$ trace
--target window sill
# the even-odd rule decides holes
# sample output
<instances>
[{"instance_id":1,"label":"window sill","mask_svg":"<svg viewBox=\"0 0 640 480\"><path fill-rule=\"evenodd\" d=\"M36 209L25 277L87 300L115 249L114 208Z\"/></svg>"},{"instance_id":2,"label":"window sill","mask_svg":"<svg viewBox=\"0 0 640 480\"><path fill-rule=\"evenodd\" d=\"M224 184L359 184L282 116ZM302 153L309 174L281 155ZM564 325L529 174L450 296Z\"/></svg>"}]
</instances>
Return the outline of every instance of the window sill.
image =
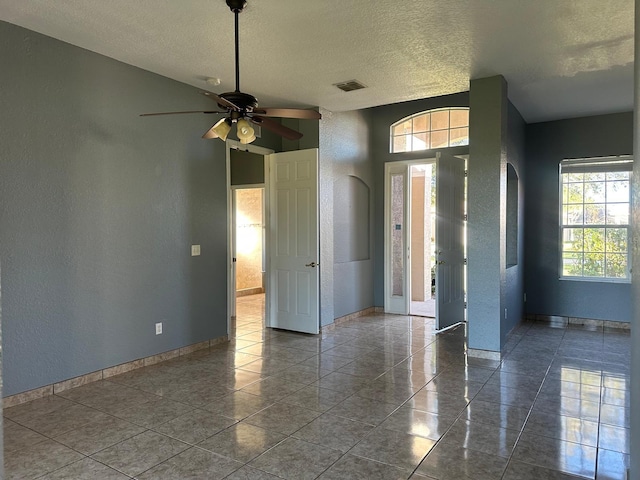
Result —
<instances>
[{"instance_id":1,"label":"window sill","mask_svg":"<svg viewBox=\"0 0 640 480\"><path fill-rule=\"evenodd\" d=\"M565 281L572 281L594 283L604 283L627 284L631 284L631 278L625 278L621 279L613 278L591 277L578 277L560 276L558 280Z\"/></svg>"}]
</instances>

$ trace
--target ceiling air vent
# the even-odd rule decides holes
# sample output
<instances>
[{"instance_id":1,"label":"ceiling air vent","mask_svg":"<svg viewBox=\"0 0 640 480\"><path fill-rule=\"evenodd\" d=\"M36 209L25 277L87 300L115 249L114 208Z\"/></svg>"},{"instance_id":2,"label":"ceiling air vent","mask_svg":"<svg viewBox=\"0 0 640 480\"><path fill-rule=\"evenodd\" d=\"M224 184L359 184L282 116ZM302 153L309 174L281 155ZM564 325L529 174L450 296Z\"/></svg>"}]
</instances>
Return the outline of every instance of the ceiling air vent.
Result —
<instances>
[{"instance_id":1,"label":"ceiling air vent","mask_svg":"<svg viewBox=\"0 0 640 480\"><path fill-rule=\"evenodd\" d=\"M366 86L358 81L356 80L352 80L348 81L334 84L336 87L346 92L348 92L361 89L366 88Z\"/></svg>"}]
</instances>

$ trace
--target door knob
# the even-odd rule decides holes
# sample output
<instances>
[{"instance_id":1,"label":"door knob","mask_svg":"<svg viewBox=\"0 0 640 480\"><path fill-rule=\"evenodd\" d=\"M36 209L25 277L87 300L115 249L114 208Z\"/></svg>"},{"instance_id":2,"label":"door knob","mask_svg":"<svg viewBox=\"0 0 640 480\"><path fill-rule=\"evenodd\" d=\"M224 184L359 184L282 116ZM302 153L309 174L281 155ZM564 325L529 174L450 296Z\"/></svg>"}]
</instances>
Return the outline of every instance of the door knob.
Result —
<instances>
[{"instance_id":1,"label":"door knob","mask_svg":"<svg viewBox=\"0 0 640 480\"><path fill-rule=\"evenodd\" d=\"M317 263L314 261L310 262L312 263L306 264L305 265L306 267L310 267L315 268L313 267L319 266L319 263Z\"/></svg>"}]
</instances>

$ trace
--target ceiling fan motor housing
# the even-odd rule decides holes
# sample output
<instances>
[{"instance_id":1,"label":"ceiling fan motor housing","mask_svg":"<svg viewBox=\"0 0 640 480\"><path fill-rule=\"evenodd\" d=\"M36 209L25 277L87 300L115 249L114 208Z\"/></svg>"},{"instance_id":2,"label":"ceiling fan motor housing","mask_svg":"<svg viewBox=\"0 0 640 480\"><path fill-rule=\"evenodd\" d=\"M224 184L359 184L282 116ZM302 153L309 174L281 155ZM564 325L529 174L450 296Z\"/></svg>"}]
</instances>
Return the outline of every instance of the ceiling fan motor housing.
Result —
<instances>
[{"instance_id":1,"label":"ceiling fan motor housing","mask_svg":"<svg viewBox=\"0 0 640 480\"><path fill-rule=\"evenodd\" d=\"M228 5L232 12L237 13L241 12L246 5L246 0L226 0L226 4Z\"/></svg>"},{"instance_id":2,"label":"ceiling fan motor housing","mask_svg":"<svg viewBox=\"0 0 640 480\"><path fill-rule=\"evenodd\" d=\"M258 102L257 98L252 95L237 91L232 92L228 92L220 94L219 96L237 106L242 113L250 113L258 106ZM224 109L228 109L228 106L218 104L220 108Z\"/></svg>"}]
</instances>

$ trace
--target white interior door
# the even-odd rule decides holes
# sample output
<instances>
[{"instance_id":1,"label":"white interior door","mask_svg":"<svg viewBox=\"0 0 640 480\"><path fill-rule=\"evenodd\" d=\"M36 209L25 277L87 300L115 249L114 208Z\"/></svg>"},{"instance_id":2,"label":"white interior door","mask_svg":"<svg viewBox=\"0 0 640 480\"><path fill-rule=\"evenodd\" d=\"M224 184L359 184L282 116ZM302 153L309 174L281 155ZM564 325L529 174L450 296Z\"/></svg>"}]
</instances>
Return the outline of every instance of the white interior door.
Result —
<instances>
[{"instance_id":1,"label":"white interior door","mask_svg":"<svg viewBox=\"0 0 640 480\"><path fill-rule=\"evenodd\" d=\"M318 149L297 151L278 153L269 156L270 187L269 220L270 237L269 296L269 327L315 334L319 332L319 250L317 185Z\"/></svg>"},{"instance_id":2,"label":"white interior door","mask_svg":"<svg viewBox=\"0 0 640 480\"><path fill-rule=\"evenodd\" d=\"M464 320L465 309L464 280L464 195L465 163L464 159L438 152L436 168L436 316L437 329L442 329Z\"/></svg>"},{"instance_id":3,"label":"white interior door","mask_svg":"<svg viewBox=\"0 0 640 480\"><path fill-rule=\"evenodd\" d=\"M409 166L405 163L386 163L385 168L385 295L385 312L405 315L409 313L410 297L410 277L408 273L409 259L408 233L409 229L408 201L409 197Z\"/></svg>"}]
</instances>

